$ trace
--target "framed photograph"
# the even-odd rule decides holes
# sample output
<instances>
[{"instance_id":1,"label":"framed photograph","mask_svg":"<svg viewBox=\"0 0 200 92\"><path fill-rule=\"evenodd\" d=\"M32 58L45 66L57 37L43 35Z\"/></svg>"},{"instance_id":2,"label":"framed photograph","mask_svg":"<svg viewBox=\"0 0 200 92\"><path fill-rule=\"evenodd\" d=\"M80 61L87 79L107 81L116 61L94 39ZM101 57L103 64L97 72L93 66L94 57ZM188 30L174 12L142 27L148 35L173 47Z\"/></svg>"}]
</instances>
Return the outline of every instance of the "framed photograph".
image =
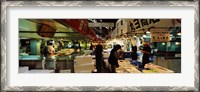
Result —
<instances>
[{"instance_id":1,"label":"framed photograph","mask_svg":"<svg viewBox=\"0 0 200 92\"><path fill-rule=\"evenodd\" d=\"M25 1L2 1L1 6L1 81L2 91L195 91L199 91L199 5L199 1L111 1Z\"/></svg>"}]
</instances>

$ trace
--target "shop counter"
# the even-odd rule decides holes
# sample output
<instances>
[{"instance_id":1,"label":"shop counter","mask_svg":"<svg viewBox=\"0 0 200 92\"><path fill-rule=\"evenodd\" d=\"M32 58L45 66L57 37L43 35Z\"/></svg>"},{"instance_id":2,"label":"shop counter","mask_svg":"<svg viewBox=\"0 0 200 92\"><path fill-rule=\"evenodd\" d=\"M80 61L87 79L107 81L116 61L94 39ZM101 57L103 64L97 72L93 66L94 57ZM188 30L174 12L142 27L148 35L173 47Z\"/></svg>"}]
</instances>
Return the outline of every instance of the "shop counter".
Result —
<instances>
[{"instance_id":1,"label":"shop counter","mask_svg":"<svg viewBox=\"0 0 200 92\"><path fill-rule=\"evenodd\" d=\"M19 67L18 73L22 73L27 72L29 71L29 67L27 66L23 66L25 67Z\"/></svg>"},{"instance_id":2,"label":"shop counter","mask_svg":"<svg viewBox=\"0 0 200 92\"><path fill-rule=\"evenodd\" d=\"M26 56L19 56L19 60L22 61L33 61L37 62L38 60L38 62L42 60L44 58L39 55L28 55ZM70 60L74 59L74 56L72 55L67 55L65 56L55 56L55 57L57 61L64 60Z\"/></svg>"},{"instance_id":3,"label":"shop counter","mask_svg":"<svg viewBox=\"0 0 200 92\"><path fill-rule=\"evenodd\" d=\"M130 64L132 63L128 60L118 60L119 67L117 69L116 67L116 72L119 73L173 73L175 72L171 70L157 65L150 63L146 64L144 69L139 69L139 66L134 64Z\"/></svg>"},{"instance_id":4,"label":"shop counter","mask_svg":"<svg viewBox=\"0 0 200 92\"><path fill-rule=\"evenodd\" d=\"M134 66L130 66L128 67L124 67L126 73L141 73L141 71L140 71Z\"/></svg>"},{"instance_id":5,"label":"shop counter","mask_svg":"<svg viewBox=\"0 0 200 92\"><path fill-rule=\"evenodd\" d=\"M31 69L42 69L42 57L41 59L40 55L30 55L26 56L19 56L19 66L28 66L30 70ZM59 67L59 69L70 69L71 67L75 56L73 55L68 55L66 56L56 56L57 67Z\"/></svg>"},{"instance_id":6,"label":"shop counter","mask_svg":"<svg viewBox=\"0 0 200 92\"><path fill-rule=\"evenodd\" d=\"M92 58L94 56L88 55L84 56L77 56L74 61L74 72L77 73L90 73L95 69L94 62Z\"/></svg>"},{"instance_id":7,"label":"shop counter","mask_svg":"<svg viewBox=\"0 0 200 92\"><path fill-rule=\"evenodd\" d=\"M103 59L108 59L110 54L108 53L103 53ZM90 56L93 58L91 59L96 59L95 55Z\"/></svg>"},{"instance_id":8,"label":"shop counter","mask_svg":"<svg viewBox=\"0 0 200 92\"><path fill-rule=\"evenodd\" d=\"M41 60L41 57L38 55L25 55L23 56L19 56L19 60L28 61L28 60L37 61Z\"/></svg>"},{"instance_id":9,"label":"shop counter","mask_svg":"<svg viewBox=\"0 0 200 92\"><path fill-rule=\"evenodd\" d=\"M54 70L46 70L38 69L34 69L26 72L23 73L54 73Z\"/></svg>"},{"instance_id":10,"label":"shop counter","mask_svg":"<svg viewBox=\"0 0 200 92\"><path fill-rule=\"evenodd\" d=\"M142 70L143 73L158 73L156 71L152 70Z\"/></svg>"},{"instance_id":11,"label":"shop counter","mask_svg":"<svg viewBox=\"0 0 200 92\"><path fill-rule=\"evenodd\" d=\"M140 73L142 72L138 70L137 67L129 63L131 62L128 60L118 60L119 67L117 69L116 67L116 72L119 73Z\"/></svg>"},{"instance_id":12,"label":"shop counter","mask_svg":"<svg viewBox=\"0 0 200 92\"><path fill-rule=\"evenodd\" d=\"M125 73L125 71L124 67L118 67L117 69L116 67L116 72L119 73Z\"/></svg>"},{"instance_id":13,"label":"shop counter","mask_svg":"<svg viewBox=\"0 0 200 92\"><path fill-rule=\"evenodd\" d=\"M71 73L71 70L60 70L60 73Z\"/></svg>"}]
</instances>

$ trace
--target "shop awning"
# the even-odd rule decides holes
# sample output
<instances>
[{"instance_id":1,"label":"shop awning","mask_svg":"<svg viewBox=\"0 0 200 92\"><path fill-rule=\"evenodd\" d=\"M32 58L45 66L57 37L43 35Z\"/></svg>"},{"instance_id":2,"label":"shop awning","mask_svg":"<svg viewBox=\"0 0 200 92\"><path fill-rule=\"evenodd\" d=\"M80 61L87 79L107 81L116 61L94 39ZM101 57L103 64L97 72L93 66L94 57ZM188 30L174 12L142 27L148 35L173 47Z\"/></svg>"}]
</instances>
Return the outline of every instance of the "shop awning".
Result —
<instances>
[{"instance_id":1,"label":"shop awning","mask_svg":"<svg viewBox=\"0 0 200 92\"><path fill-rule=\"evenodd\" d=\"M52 19L19 19L19 37L36 38L59 38L76 39L84 39L85 37L81 34L80 33L75 31L71 28L64 25Z\"/></svg>"},{"instance_id":2,"label":"shop awning","mask_svg":"<svg viewBox=\"0 0 200 92\"><path fill-rule=\"evenodd\" d=\"M96 39L96 34L93 30L93 29L88 26L88 21L85 19L53 19L56 21L62 24L71 28L75 31L78 32L85 37L90 38L88 39L93 40L95 37Z\"/></svg>"}]
</instances>

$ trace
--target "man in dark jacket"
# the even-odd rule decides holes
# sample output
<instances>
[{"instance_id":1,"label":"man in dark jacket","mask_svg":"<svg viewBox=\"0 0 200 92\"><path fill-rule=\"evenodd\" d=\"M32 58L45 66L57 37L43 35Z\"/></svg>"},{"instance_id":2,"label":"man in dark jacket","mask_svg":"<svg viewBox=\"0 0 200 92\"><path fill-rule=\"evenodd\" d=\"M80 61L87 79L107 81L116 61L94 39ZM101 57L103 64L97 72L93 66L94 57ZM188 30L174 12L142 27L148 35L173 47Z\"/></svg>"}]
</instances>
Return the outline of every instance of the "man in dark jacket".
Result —
<instances>
[{"instance_id":1,"label":"man in dark jacket","mask_svg":"<svg viewBox=\"0 0 200 92\"><path fill-rule=\"evenodd\" d=\"M145 46L142 48L144 49L140 51L143 53L142 62L142 68L144 68L145 64L146 64L150 62L149 57L151 53L151 49L149 45L146 43L142 46Z\"/></svg>"},{"instance_id":2,"label":"man in dark jacket","mask_svg":"<svg viewBox=\"0 0 200 92\"><path fill-rule=\"evenodd\" d=\"M103 46L99 44L96 46L95 53L96 61L96 65L97 73L102 73L103 71L103 61L104 63L103 58L103 53L102 55L103 50Z\"/></svg>"}]
</instances>

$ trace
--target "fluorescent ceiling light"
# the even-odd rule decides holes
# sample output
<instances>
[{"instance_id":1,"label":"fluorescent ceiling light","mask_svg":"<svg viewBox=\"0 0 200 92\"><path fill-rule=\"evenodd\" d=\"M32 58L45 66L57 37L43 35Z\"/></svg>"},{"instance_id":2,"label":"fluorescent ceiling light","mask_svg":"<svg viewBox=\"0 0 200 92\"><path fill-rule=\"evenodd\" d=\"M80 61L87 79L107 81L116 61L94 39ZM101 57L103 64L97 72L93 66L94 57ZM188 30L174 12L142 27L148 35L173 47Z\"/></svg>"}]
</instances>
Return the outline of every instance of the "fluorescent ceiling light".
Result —
<instances>
[{"instance_id":1,"label":"fluorescent ceiling light","mask_svg":"<svg viewBox=\"0 0 200 92\"><path fill-rule=\"evenodd\" d=\"M145 32L149 34L151 32L149 31Z\"/></svg>"},{"instance_id":2,"label":"fluorescent ceiling light","mask_svg":"<svg viewBox=\"0 0 200 92\"><path fill-rule=\"evenodd\" d=\"M177 35L181 35L181 33L177 33Z\"/></svg>"}]
</instances>

